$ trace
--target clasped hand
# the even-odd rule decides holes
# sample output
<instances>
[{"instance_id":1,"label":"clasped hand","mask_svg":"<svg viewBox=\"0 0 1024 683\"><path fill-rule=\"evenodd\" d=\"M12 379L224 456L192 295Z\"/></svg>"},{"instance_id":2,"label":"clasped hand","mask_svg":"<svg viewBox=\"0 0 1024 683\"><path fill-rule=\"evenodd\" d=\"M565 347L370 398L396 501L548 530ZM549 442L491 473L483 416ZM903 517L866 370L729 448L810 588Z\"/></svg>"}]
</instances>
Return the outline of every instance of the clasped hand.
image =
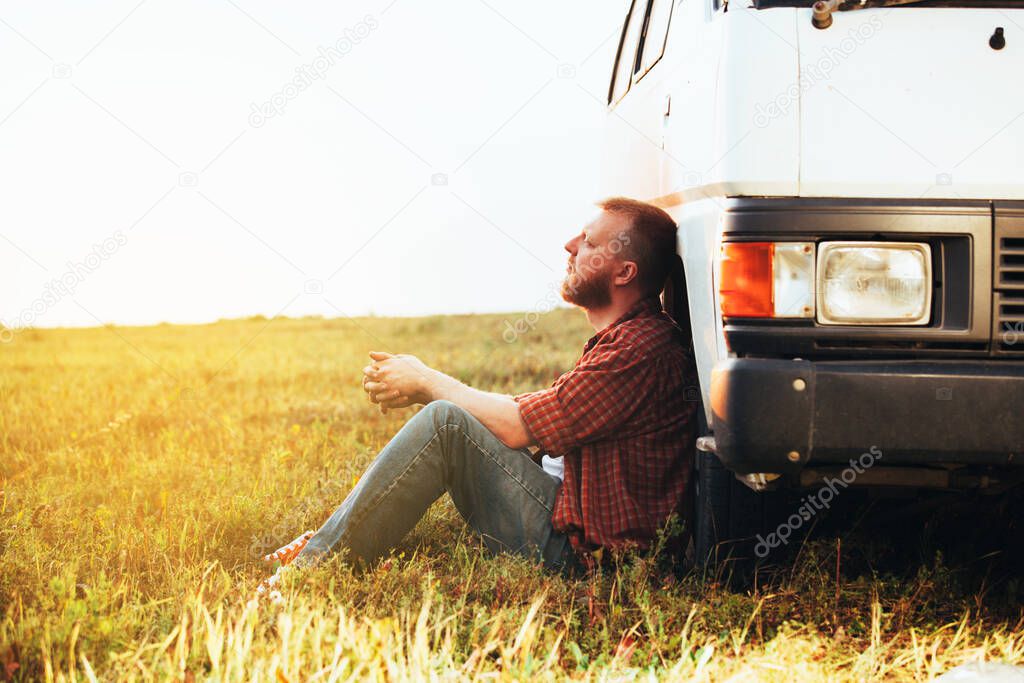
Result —
<instances>
[{"instance_id":1,"label":"clasped hand","mask_svg":"<svg viewBox=\"0 0 1024 683\"><path fill-rule=\"evenodd\" d=\"M430 376L433 371L415 356L404 354L392 354L384 352L370 351L372 362L363 369L364 375L362 383L363 388L368 394L370 401L379 405L382 413L386 413L390 409L402 408L418 403L428 403L430 399Z\"/></svg>"}]
</instances>

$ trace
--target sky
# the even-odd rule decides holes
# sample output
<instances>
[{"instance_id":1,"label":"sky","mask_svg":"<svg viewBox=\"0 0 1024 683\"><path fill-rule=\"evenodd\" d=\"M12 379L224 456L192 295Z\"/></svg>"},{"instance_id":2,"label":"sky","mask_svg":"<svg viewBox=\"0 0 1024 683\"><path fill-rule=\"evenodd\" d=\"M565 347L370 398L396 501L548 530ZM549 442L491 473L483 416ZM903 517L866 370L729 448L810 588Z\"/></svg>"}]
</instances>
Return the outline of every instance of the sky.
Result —
<instances>
[{"instance_id":1,"label":"sky","mask_svg":"<svg viewBox=\"0 0 1024 683\"><path fill-rule=\"evenodd\" d=\"M136 0L88 3L7 1L0 8L0 231L0 323L10 328L201 322L254 315L409 315L536 310L551 306L567 260L563 246L597 210L607 84L626 1L594 0L548 3L537 0L391 0L302 3L301 9L261 0Z\"/></svg>"}]
</instances>

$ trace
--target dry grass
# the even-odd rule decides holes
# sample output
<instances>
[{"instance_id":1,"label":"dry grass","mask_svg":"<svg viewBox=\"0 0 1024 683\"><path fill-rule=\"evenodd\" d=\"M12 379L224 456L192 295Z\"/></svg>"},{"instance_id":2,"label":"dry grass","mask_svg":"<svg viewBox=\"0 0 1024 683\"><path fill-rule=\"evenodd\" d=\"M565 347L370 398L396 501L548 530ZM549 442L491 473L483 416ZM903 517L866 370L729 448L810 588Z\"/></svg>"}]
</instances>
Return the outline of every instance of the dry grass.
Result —
<instances>
[{"instance_id":1,"label":"dry grass","mask_svg":"<svg viewBox=\"0 0 1024 683\"><path fill-rule=\"evenodd\" d=\"M580 313L559 309L513 345L502 341L504 315L401 319L228 321L206 326L26 331L0 352L0 680L160 679L273 680L429 679L450 678L776 680L924 680L964 661L1024 662L1018 567L1005 552L975 550L972 543L934 537L944 522L899 520L916 541L876 539L878 527L865 522L845 531L837 576L837 541L827 533L801 545L797 557L753 587L736 589L715 577L673 574L646 558L578 582L551 575L517 558L488 556L447 503L438 504L391 558L362 574L335 560L286 586L286 607L257 606L248 600L265 570L257 557L327 517L374 454L412 413L378 414L358 386L369 348L408 351L480 388L511 392L545 386L573 363L590 332Z\"/></svg>"}]
</instances>

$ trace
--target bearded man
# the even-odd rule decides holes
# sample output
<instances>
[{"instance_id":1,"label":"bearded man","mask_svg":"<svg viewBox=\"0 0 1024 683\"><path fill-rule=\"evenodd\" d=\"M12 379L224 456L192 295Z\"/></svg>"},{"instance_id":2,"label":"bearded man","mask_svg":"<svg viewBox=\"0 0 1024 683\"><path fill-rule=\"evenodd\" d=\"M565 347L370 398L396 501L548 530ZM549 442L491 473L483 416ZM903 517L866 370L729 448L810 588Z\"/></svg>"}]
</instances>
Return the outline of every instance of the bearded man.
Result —
<instances>
[{"instance_id":1,"label":"bearded man","mask_svg":"<svg viewBox=\"0 0 1024 683\"><path fill-rule=\"evenodd\" d=\"M446 491L464 520L483 538L489 550L524 555L553 569L570 572L592 565L597 549L649 548L668 519L685 509L695 436L695 402L686 400L686 388L696 386L695 371L679 326L663 311L659 296L676 255L676 224L668 214L654 206L626 198L611 198L599 203L600 213L564 246L569 255L561 297L584 310L595 331L573 369L559 377L550 388L512 396L478 390L428 366L412 355L371 352L362 386L383 411L425 404L384 447L345 500L297 554L296 565L308 565L333 552L346 550L352 560L371 562L399 543L437 498Z\"/></svg>"}]
</instances>

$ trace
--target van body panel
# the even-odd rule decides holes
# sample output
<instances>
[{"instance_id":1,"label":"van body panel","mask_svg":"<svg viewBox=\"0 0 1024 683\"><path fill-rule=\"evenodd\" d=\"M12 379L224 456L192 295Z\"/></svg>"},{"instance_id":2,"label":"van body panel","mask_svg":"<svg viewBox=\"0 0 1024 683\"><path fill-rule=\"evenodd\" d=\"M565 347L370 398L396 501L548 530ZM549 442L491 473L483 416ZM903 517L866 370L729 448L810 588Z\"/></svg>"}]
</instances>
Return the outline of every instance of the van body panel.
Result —
<instances>
[{"instance_id":1,"label":"van body panel","mask_svg":"<svg viewBox=\"0 0 1024 683\"><path fill-rule=\"evenodd\" d=\"M685 272L695 359L706 417L710 423L711 417L709 389L712 369L716 363L728 357L717 301L718 296L714 271L719 245L720 209L716 201L705 199L670 206L666 210L681 225L678 233L679 249Z\"/></svg>"},{"instance_id":2,"label":"van body panel","mask_svg":"<svg viewBox=\"0 0 1024 683\"><path fill-rule=\"evenodd\" d=\"M710 196L793 196L799 192L800 132L800 113L797 105L778 112L767 127L757 117L758 108L786 93L794 82L799 66L798 36L794 10L773 12L731 11L721 15L723 33L721 65L719 70L715 119L720 123L716 132L714 158L711 165L703 171L703 185Z\"/></svg>"},{"instance_id":3,"label":"van body panel","mask_svg":"<svg viewBox=\"0 0 1024 683\"><path fill-rule=\"evenodd\" d=\"M1024 90L1017 86L1024 67L1024 32L1014 31L1014 18L1024 25L1024 10L895 7L835 14L833 26L825 31L813 28L809 9L769 10L792 12L796 17L800 51L801 167L800 196L1013 199L1024 198ZM996 26L1010 30L1006 48L994 51L988 44Z\"/></svg>"}]
</instances>

